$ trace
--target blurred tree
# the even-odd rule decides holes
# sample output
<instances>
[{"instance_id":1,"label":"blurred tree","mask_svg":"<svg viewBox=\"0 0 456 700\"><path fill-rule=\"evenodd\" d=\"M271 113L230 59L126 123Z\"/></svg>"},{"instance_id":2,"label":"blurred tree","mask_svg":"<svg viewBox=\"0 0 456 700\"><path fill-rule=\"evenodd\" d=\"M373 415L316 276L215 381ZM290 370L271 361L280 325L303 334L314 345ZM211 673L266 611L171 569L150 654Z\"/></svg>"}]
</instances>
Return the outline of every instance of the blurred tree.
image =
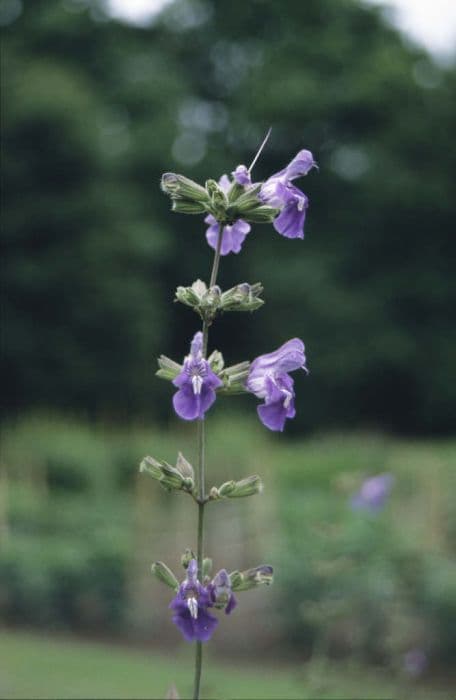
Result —
<instances>
[{"instance_id":1,"label":"blurred tree","mask_svg":"<svg viewBox=\"0 0 456 700\"><path fill-rule=\"evenodd\" d=\"M173 286L207 274L211 253L204 240L202 220L169 215L157 183L162 170L178 169L201 181L249 160L268 125L273 125L273 136L255 174L259 178L279 169L301 147L311 147L320 165L303 184L311 199L305 243L283 240L268 227L256 227L246 242L242 256L225 258L221 273L222 285L237 279L266 282L266 307L252 319L225 318L213 332L213 343L224 347L229 361L241 359L238 345L250 357L273 348L292 335L302 336L309 348L310 378L306 379L293 430L366 425L412 433L450 432L456 404L456 388L449 380L452 371L451 314L456 301L451 262L454 258L454 201L450 187L455 157L449 146L455 115L455 70L438 67L422 50L410 46L383 18L379 10L352 0L289 0L286 5L268 0L214 4L205 0L177 0L150 28L133 28L109 20L100 2L35 0L4 28L3 94L5 214L4 219L4 355L6 362L4 405L7 410L39 404L85 409L92 413L169 415L169 402L162 407L160 397L169 396L168 388L153 380L154 356L162 351L179 358L198 322L186 309L169 309Z\"/></svg>"}]
</instances>

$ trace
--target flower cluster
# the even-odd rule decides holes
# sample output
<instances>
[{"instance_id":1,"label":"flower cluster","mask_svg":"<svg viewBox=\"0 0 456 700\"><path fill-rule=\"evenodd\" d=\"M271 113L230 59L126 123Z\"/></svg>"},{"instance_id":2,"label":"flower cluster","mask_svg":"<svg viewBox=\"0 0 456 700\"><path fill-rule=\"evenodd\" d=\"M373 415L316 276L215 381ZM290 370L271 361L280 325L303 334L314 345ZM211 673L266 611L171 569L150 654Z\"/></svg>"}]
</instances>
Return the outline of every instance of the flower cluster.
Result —
<instances>
[{"instance_id":1,"label":"flower cluster","mask_svg":"<svg viewBox=\"0 0 456 700\"><path fill-rule=\"evenodd\" d=\"M162 176L161 187L171 198L173 212L204 216L207 243L215 252L209 285L199 279L188 286L178 286L175 299L198 312L203 324L202 330L195 333L190 343L190 351L181 364L161 355L157 375L172 383L177 390L173 397L173 406L177 415L185 421L203 420L219 394L251 393L262 401L257 410L261 422L271 431L283 431L287 419L296 416L294 382L289 373L301 369L307 372L304 342L298 338L290 339L272 352L260 356L251 362L243 361L226 368L222 354L216 349L207 357L208 330L218 314L230 312L251 312L263 307L263 286L259 282L252 284L242 281L224 292L217 284L217 273L221 256L239 253L254 224L269 223L284 238L303 239L308 198L294 183L297 179L307 175L316 164L310 151L301 149L286 167L261 182L252 182L252 168L266 141L267 136L251 166L238 165L229 176L225 174L217 181L210 179L203 186L182 175L167 172ZM173 620L187 641L207 642L219 623L213 612L220 610L229 615L238 604L234 593L272 583L273 571L269 565L261 565L242 572L221 570L211 578L211 562L203 556L203 509L206 503L229 499L249 497L261 493L263 486L260 476L252 475L238 481L230 480L206 490L204 474L204 431L200 430L199 463L196 470L179 452L175 466L163 460L147 457L142 461L140 470L147 473L169 492L189 494L198 504L198 552L196 557L190 549L182 560L187 574L181 583L163 562L152 564L152 572L175 592L169 607L173 613ZM194 697L198 697L201 660L197 653Z\"/></svg>"},{"instance_id":2,"label":"flower cluster","mask_svg":"<svg viewBox=\"0 0 456 700\"><path fill-rule=\"evenodd\" d=\"M188 641L198 641L205 642L209 640L218 624L218 620L209 610L223 610L228 615L237 607L237 600L233 591L245 591L272 582L272 567L265 564L243 572L235 571L230 574L225 569L221 569L212 579L209 574L212 563L209 559L204 559L204 566L207 571L203 576L202 583L198 577L198 563L190 551L190 558L184 564L187 568L185 580L179 584L173 572L162 562L157 562L152 565L152 572L164 583L174 590L175 595L168 607L173 611L172 621L180 630L184 638Z\"/></svg>"},{"instance_id":3,"label":"flower cluster","mask_svg":"<svg viewBox=\"0 0 456 700\"><path fill-rule=\"evenodd\" d=\"M294 180L307 175L316 164L310 151L302 149L286 167L271 176L263 183L252 183L250 170L244 165L239 165L231 174L231 180L225 173L217 183L211 180L206 183L206 189L182 176L167 172L162 178L162 188L173 199L173 210L182 213L206 213L205 223L207 223L206 238L209 245L216 251L221 223L223 230L220 252L222 256L232 253L239 253L247 236L251 230L251 223L272 223L276 231L281 235L288 238L304 238L304 225L309 201L307 196L293 184Z\"/></svg>"},{"instance_id":4,"label":"flower cluster","mask_svg":"<svg viewBox=\"0 0 456 700\"><path fill-rule=\"evenodd\" d=\"M250 231L251 227L249 223L243 219L239 219L230 224L224 225L220 254L224 256L230 253L239 253L247 235ZM219 224L216 218L210 213L205 219L205 223L209 224L206 234L206 238L209 245L215 250L217 246L219 231ZM220 179L218 184L225 195L229 194L232 184L227 175L223 175Z\"/></svg>"},{"instance_id":5,"label":"flower cluster","mask_svg":"<svg viewBox=\"0 0 456 700\"><path fill-rule=\"evenodd\" d=\"M267 179L261 186L258 195L259 200L277 210L278 214L273 221L273 226L278 233L288 238L304 238L304 226L308 201L308 197L294 185L292 181L307 174L316 164L310 151L302 149L287 166ZM245 239L251 228L248 222L242 219L238 219L231 225L225 226L222 241L221 254L239 253ZM232 174L234 182L242 187L252 187L250 173L245 165L239 165ZM218 233L218 222L212 215L208 215L204 221L210 225L206 233L207 241L211 247L216 248ZM223 175L219 181L219 185L225 194L229 194L232 184L227 176Z\"/></svg>"}]
</instances>

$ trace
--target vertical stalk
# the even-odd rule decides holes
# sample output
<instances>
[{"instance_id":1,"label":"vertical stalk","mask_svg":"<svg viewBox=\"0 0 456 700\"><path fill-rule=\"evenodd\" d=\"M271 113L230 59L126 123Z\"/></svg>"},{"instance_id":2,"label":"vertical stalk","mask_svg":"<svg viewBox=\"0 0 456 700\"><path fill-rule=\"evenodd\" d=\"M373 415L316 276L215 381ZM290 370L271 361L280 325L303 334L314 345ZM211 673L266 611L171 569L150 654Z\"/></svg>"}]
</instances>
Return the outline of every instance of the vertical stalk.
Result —
<instances>
[{"instance_id":1,"label":"vertical stalk","mask_svg":"<svg viewBox=\"0 0 456 700\"><path fill-rule=\"evenodd\" d=\"M204 511L206 495L205 490L205 421L203 417L198 423L197 429L198 449L198 513L197 536L197 554L198 576L199 580L202 580L203 555L204 539ZM199 700L200 696L200 687L202 667L202 642L196 641L195 667L193 700ZM215 286L217 277L220 260L220 254L223 236L224 226L220 224L209 285L209 287ZM204 319L202 328L203 336L203 357L206 358L207 354L209 323Z\"/></svg>"}]
</instances>

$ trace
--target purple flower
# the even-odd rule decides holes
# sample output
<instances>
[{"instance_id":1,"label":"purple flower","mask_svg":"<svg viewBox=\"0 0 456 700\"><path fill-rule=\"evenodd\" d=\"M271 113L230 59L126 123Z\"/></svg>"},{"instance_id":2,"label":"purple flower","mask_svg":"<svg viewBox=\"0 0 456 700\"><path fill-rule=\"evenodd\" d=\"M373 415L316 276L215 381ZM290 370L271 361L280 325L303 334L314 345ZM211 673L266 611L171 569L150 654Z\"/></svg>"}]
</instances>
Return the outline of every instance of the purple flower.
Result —
<instances>
[{"instance_id":1,"label":"purple flower","mask_svg":"<svg viewBox=\"0 0 456 700\"><path fill-rule=\"evenodd\" d=\"M246 221L239 219L231 225L225 225L223 229L223 238L220 252L222 256L232 253L239 253L246 237L252 228ZM206 238L209 245L216 251L220 227L215 217L210 214L205 219L205 223L210 224L206 232ZM223 175L219 180L219 184L225 195L231 187L231 183L227 175ZM238 166L235 173L241 168L245 168L245 166ZM239 176L242 178L242 172Z\"/></svg>"},{"instance_id":2,"label":"purple flower","mask_svg":"<svg viewBox=\"0 0 456 700\"><path fill-rule=\"evenodd\" d=\"M179 389L173 397L173 405L177 414L185 420L202 419L205 413L215 401L215 390L224 384L211 369L207 360L203 358L202 350L203 336L201 332L197 332L191 343L190 354L185 358L182 371L172 382Z\"/></svg>"},{"instance_id":3,"label":"purple flower","mask_svg":"<svg viewBox=\"0 0 456 700\"><path fill-rule=\"evenodd\" d=\"M188 565L186 580L180 585L176 595L169 606L174 612L172 620L178 627L187 641L209 641L218 623L217 619L208 612L207 608L213 606L211 594L197 579L197 561L193 558Z\"/></svg>"},{"instance_id":4,"label":"purple flower","mask_svg":"<svg viewBox=\"0 0 456 700\"><path fill-rule=\"evenodd\" d=\"M394 481L394 477L388 473L384 473L364 480L359 491L355 494L351 500L351 504L354 509L361 510L366 510L374 513L380 511L385 505L393 485Z\"/></svg>"},{"instance_id":5,"label":"purple flower","mask_svg":"<svg viewBox=\"0 0 456 700\"><path fill-rule=\"evenodd\" d=\"M272 175L262 186L260 193L261 200L271 206L281 210L273 224L275 229L282 235L289 238L304 238L304 227L306 212L308 205L308 198L302 191L292 184L292 180L305 175L316 165L311 152L307 150L301 150L289 164L286 168Z\"/></svg>"},{"instance_id":6,"label":"purple flower","mask_svg":"<svg viewBox=\"0 0 456 700\"><path fill-rule=\"evenodd\" d=\"M236 183L243 186L251 186L251 176L249 171L245 165L238 165L232 173L232 175Z\"/></svg>"},{"instance_id":7,"label":"purple flower","mask_svg":"<svg viewBox=\"0 0 456 700\"><path fill-rule=\"evenodd\" d=\"M264 399L264 403L257 408L260 419L267 428L276 431L283 431L285 420L295 416L293 380L287 373L301 368L307 371L304 343L299 339L295 338L285 343L276 351L259 357L252 362L246 384L247 389L259 398Z\"/></svg>"},{"instance_id":8,"label":"purple flower","mask_svg":"<svg viewBox=\"0 0 456 700\"><path fill-rule=\"evenodd\" d=\"M175 597L171 602L169 606L174 612L172 620L179 628L187 641L209 641L218 623L217 619L208 612L207 608L214 607L220 609L225 609L225 614L230 614L237 604L236 598L232 592L230 578L225 569L220 570L211 581L205 585L201 584L197 577L197 561L193 558L189 564L186 578L180 586Z\"/></svg>"},{"instance_id":9,"label":"purple flower","mask_svg":"<svg viewBox=\"0 0 456 700\"><path fill-rule=\"evenodd\" d=\"M226 255L230 253L239 253L243 243L247 235L250 231L252 227L245 221L240 219L231 225L225 225L223 231L223 236L221 248L221 255ZM212 215L208 215L205 219L205 223L211 224L206 232L206 238L210 246L215 250L217 245L220 226L216 220Z\"/></svg>"},{"instance_id":10,"label":"purple flower","mask_svg":"<svg viewBox=\"0 0 456 700\"><path fill-rule=\"evenodd\" d=\"M222 568L216 575L208 587L210 591L211 597L213 602L216 607L223 607L226 614L230 614L237 604L237 601L232 591L230 578L226 570Z\"/></svg>"},{"instance_id":11,"label":"purple flower","mask_svg":"<svg viewBox=\"0 0 456 700\"><path fill-rule=\"evenodd\" d=\"M423 673L428 665L428 661L426 653L422 649L417 648L409 650L405 653L404 658L404 669L407 674L413 677L417 677Z\"/></svg>"}]
</instances>

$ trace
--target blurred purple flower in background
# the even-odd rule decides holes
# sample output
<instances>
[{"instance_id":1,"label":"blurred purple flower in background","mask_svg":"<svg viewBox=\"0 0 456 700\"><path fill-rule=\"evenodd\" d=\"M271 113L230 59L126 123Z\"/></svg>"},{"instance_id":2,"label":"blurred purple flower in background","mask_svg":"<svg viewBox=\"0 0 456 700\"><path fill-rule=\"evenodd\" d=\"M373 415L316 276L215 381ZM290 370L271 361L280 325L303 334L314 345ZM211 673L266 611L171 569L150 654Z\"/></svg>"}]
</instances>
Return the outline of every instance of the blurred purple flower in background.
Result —
<instances>
[{"instance_id":1,"label":"blurred purple flower in background","mask_svg":"<svg viewBox=\"0 0 456 700\"><path fill-rule=\"evenodd\" d=\"M365 479L357 493L351 498L351 507L357 510L366 510L372 512L379 512L385 505L391 490L394 483L394 477L389 473L385 473Z\"/></svg>"},{"instance_id":2,"label":"blurred purple flower in background","mask_svg":"<svg viewBox=\"0 0 456 700\"><path fill-rule=\"evenodd\" d=\"M311 168L316 166L312 153L306 149L300 151L287 167L276 173L266 180L261 189L260 194L262 201L269 205L281 209L280 213L272 223L278 233L289 238L304 238L304 227L308 198L302 191L292 184L292 180L308 174Z\"/></svg>"},{"instance_id":3,"label":"blurred purple flower in background","mask_svg":"<svg viewBox=\"0 0 456 700\"><path fill-rule=\"evenodd\" d=\"M223 238L220 252L222 256L232 253L239 253L247 235L251 231L251 226L246 221L239 219L231 225L225 225L223 228ZM209 226L206 232L206 238L209 246L216 250L220 228L219 224L213 215L209 214L204 220ZM224 193L227 194L232 184L226 173L219 180L219 185ZM246 167L244 166L238 166L233 174L238 173L239 178L244 179L248 173L238 170Z\"/></svg>"},{"instance_id":4,"label":"blurred purple flower in background","mask_svg":"<svg viewBox=\"0 0 456 700\"><path fill-rule=\"evenodd\" d=\"M201 419L214 402L216 397L215 390L224 384L212 370L207 360L203 358L202 350L203 336L202 332L197 332L192 340L190 354L185 358L182 370L173 381L174 386L179 388L173 398L173 405L177 414L185 420Z\"/></svg>"},{"instance_id":5,"label":"blurred purple flower in background","mask_svg":"<svg viewBox=\"0 0 456 700\"><path fill-rule=\"evenodd\" d=\"M404 654L404 658L403 667L405 672L412 677L418 677L424 672L428 664L428 659L426 654L421 648L415 648L408 651Z\"/></svg>"},{"instance_id":6,"label":"blurred purple flower in background","mask_svg":"<svg viewBox=\"0 0 456 700\"><path fill-rule=\"evenodd\" d=\"M187 577L181 585L175 597L171 602L169 606L174 612L172 620L178 627L187 641L209 641L219 621L207 612L207 607L213 605L210 592L197 580L197 560L191 559L187 571Z\"/></svg>"},{"instance_id":7,"label":"blurred purple flower in background","mask_svg":"<svg viewBox=\"0 0 456 700\"><path fill-rule=\"evenodd\" d=\"M246 384L247 389L259 398L264 399L264 403L257 408L260 419L266 427L274 431L283 431L286 419L295 417L294 396L294 383L288 372L301 368L307 371L304 343L299 339L295 338L287 342L274 352L259 357L252 362Z\"/></svg>"}]
</instances>

